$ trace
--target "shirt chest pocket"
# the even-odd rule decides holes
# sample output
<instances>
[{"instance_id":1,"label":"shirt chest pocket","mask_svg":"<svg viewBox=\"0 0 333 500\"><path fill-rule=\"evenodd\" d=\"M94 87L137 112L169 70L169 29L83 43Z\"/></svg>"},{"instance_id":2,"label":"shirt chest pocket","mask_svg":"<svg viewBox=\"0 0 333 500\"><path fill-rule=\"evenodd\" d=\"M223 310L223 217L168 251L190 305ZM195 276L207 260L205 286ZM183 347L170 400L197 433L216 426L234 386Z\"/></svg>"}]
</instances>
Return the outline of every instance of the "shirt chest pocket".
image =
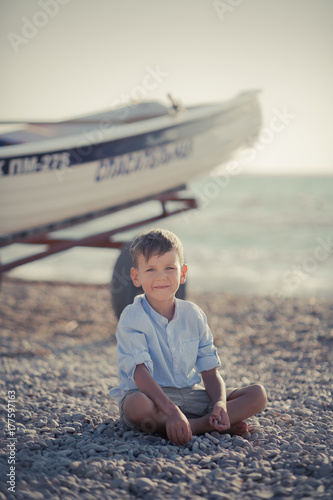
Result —
<instances>
[{"instance_id":1,"label":"shirt chest pocket","mask_svg":"<svg viewBox=\"0 0 333 500\"><path fill-rule=\"evenodd\" d=\"M182 360L184 363L186 367L186 371L189 373L195 366L197 358L198 352L199 341L198 337L191 337L182 340Z\"/></svg>"}]
</instances>

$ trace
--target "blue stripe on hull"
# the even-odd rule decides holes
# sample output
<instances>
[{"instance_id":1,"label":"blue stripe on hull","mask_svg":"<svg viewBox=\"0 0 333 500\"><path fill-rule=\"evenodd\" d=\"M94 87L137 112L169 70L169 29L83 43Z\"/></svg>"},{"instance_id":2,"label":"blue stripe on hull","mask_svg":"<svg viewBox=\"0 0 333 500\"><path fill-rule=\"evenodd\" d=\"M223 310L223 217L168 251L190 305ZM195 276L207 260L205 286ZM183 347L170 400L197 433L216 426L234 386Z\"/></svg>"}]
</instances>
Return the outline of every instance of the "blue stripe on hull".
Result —
<instances>
[{"instance_id":1,"label":"blue stripe on hull","mask_svg":"<svg viewBox=\"0 0 333 500\"><path fill-rule=\"evenodd\" d=\"M55 170L80 164L117 156L152 147L167 144L182 139L191 137L215 127L220 126L228 120L228 115L232 114L229 118L229 123L239 118L239 114L235 117L235 108L231 108L210 116L208 118L186 122L159 130L128 137L95 144L88 144L63 151L59 150L41 154L25 155L5 158L0 161L1 175L14 175L27 174L44 170ZM89 135L93 136L93 131L81 133L86 140ZM97 129L97 133L102 134L102 131Z\"/></svg>"}]
</instances>

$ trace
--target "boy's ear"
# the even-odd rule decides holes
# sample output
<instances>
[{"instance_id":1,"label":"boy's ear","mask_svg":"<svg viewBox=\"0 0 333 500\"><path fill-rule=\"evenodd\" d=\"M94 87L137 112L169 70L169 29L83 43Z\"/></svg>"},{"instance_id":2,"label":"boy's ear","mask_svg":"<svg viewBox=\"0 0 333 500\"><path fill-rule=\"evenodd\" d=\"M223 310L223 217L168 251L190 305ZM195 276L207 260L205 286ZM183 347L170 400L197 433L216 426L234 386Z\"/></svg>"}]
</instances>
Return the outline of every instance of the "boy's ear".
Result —
<instances>
[{"instance_id":1,"label":"boy's ear","mask_svg":"<svg viewBox=\"0 0 333 500\"><path fill-rule=\"evenodd\" d=\"M184 284L186 281L187 266L188 265L184 264L181 269L181 273L180 282L182 284Z\"/></svg>"},{"instance_id":2,"label":"boy's ear","mask_svg":"<svg viewBox=\"0 0 333 500\"><path fill-rule=\"evenodd\" d=\"M141 283L138 276L138 272L136 268L132 267L130 271L131 278L133 282L133 283L136 287L140 287L141 285Z\"/></svg>"}]
</instances>

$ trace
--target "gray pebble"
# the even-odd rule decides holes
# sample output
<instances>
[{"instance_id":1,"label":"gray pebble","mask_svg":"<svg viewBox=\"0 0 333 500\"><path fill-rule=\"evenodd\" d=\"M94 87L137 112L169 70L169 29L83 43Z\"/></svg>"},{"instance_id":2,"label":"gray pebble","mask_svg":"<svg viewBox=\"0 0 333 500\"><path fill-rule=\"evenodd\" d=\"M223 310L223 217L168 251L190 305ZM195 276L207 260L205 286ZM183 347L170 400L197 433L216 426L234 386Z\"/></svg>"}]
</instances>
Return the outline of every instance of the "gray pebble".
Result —
<instances>
[{"instance_id":1,"label":"gray pebble","mask_svg":"<svg viewBox=\"0 0 333 500\"><path fill-rule=\"evenodd\" d=\"M170 453L170 451L168 447L166 446L161 446L159 449L161 453L166 454Z\"/></svg>"},{"instance_id":2,"label":"gray pebble","mask_svg":"<svg viewBox=\"0 0 333 500\"><path fill-rule=\"evenodd\" d=\"M205 435L208 439L209 440L213 442L215 444L219 444L219 442L220 442L218 438L214 437L212 434L206 433L205 434Z\"/></svg>"},{"instance_id":3,"label":"gray pebble","mask_svg":"<svg viewBox=\"0 0 333 500\"><path fill-rule=\"evenodd\" d=\"M210 492L210 498L213 500L230 500L230 495L228 494L226 494L216 490L214 490Z\"/></svg>"},{"instance_id":4,"label":"gray pebble","mask_svg":"<svg viewBox=\"0 0 333 500\"><path fill-rule=\"evenodd\" d=\"M119 445L121 446L116 446L115 448L115 452L118 453L127 453L129 451L129 447L126 445ZM106 451L103 449L105 448L104 446L102 451ZM102 450L97 450L100 451ZM95 448L96 450L96 447Z\"/></svg>"},{"instance_id":5,"label":"gray pebble","mask_svg":"<svg viewBox=\"0 0 333 500\"><path fill-rule=\"evenodd\" d=\"M128 440L132 439L134 436L134 432L135 431L132 430L124 432L123 437L123 439Z\"/></svg>"},{"instance_id":6,"label":"gray pebble","mask_svg":"<svg viewBox=\"0 0 333 500\"><path fill-rule=\"evenodd\" d=\"M164 471L169 472L173 474L175 474L184 475L185 471L180 467L173 465L167 465L164 469Z\"/></svg>"},{"instance_id":7,"label":"gray pebble","mask_svg":"<svg viewBox=\"0 0 333 500\"><path fill-rule=\"evenodd\" d=\"M302 446L298 443L294 443L288 447L288 451L293 452L298 452L302 450Z\"/></svg>"},{"instance_id":8,"label":"gray pebble","mask_svg":"<svg viewBox=\"0 0 333 500\"><path fill-rule=\"evenodd\" d=\"M130 487L130 490L135 493L141 493L147 492L155 488L156 487L156 483L150 479L145 477L139 477L134 479Z\"/></svg>"},{"instance_id":9,"label":"gray pebble","mask_svg":"<svg viewBox=\"0 0 333 500\"><path fill-rule=\"evenodd\" d=\"M319 472L319 477L323 478L325 477L329 477L332 473L332 466L328 463L323 463L320 465Z\"/></svg>"},{"instance_id":10,"label":"gray pebble","mask_svg":"<svg viewBox=\"0 0 333 500\"><path fill-rule=\"evenodd\" d=\"M266 489L268 490L256 490L255 495L256 493L256 498L258 498L264 500L269 500L274 497L274 491L270 489Z\"/></svg>"},{"instance_id":11,"label":"gray pebble","mask_svg":"<svg viewBox=\"0 0 333 500\"><path fill-rule=\"evenodd\" d=\"M47 418L45 417L40 419L39 418L38 424L37 422L38 427L42 427L46 425L47 423Z\"/></svg>"},{"instance_id":12,"label":"gray pebble","mask_svg":"<svg viewBox=\"0 0 333 500\"><path fill-rule=\"evenodd\" d=\"M248 474L247 477L255 481L258 481L262 479L262 474L256 472L252 472Z\"/></svg>"},{"instance_id":13,"label":"gray pebble","mask_svg":"<svg viewBox=\"0 0 333 500\"><path fill-rule=\"evenodd\" d=\"M65 426L64 428L63 426L63 431L69 433L75 433L75 427L69 426Z\"/></svg>"},{"instance_id":14,"label":"gray pebble","mask_svg":"<svg viewBox=\"0 0 333 500\"><path fill-rule=\"evenodd\" d=\"M84 413L73 413L72 418L75 421L83 420L86 416Z\"/></svg>"},{"instance_id":15,"label":"gray pebble","mask_svg":"<svg viewBox=\"0 0 333 500\"><path fill-rule=\"evenodd\" d=\"M237 436L233 438L232 445L235 447L239 447L243 446L244 442L245 441L241 438Z\"/></svg>"},{"instance_id":16,"label":"gray pebble","mask_svg":"<svg viewBox=\"0 0 333 500\"><path fill-rule=\"evenodd\" d=\"M125 478L119 477L110 482L110 487L112 490L115 489L119 488L120 489L127 490L129 489L129 485L128 481Z\"/></svg>"}]
</instances>

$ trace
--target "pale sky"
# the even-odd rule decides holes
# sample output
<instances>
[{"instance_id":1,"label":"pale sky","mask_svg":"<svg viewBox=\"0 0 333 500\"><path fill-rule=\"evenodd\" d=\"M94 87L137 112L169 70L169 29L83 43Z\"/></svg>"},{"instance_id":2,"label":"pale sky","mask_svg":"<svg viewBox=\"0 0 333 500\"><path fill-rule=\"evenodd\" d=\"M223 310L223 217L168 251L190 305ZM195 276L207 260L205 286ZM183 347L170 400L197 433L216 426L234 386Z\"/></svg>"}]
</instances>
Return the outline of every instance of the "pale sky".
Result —
<instances>
[{"instance_id":1,"label":"pale sky","mask_svg":"<svg viewBox=\"0 0 333 500\"><path fill-rule=\"evenodd\" d=\"M1 70L0 119L48 120L65 118L108 109L121 102L127 105L131 98L158 99L164 101L170 91L186 105L228 99L245 90L260 88L265 130L256 150L246 153L242 160L245 173L333 174L332 118L333 114L333 59L332 0L88 0L0 0ZM270 122L277 114L284 117L283 128L278 132L270 130Z\"/></svg>"}]
</instances>

